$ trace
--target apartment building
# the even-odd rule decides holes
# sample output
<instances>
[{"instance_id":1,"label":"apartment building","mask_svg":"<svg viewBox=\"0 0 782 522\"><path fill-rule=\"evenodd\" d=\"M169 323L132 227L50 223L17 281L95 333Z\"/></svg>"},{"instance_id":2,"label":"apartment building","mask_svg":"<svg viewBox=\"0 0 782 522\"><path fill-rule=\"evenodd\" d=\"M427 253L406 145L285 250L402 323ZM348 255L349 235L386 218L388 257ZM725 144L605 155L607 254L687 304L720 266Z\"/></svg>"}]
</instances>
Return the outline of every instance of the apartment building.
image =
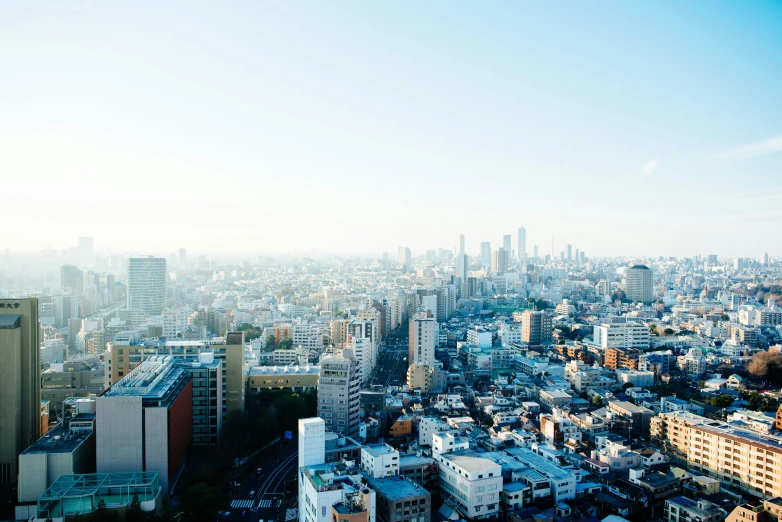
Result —
<instances>
[{"instance_id":1,"label":"apartment building","mask_svg":"<svg viewBox=\"0 0 782 522\"><path fill-rule=\"evenodd\" d=\"M575 423L568 417L566 413L558 408L553 408L552 414L541 414L539 418L540 420L540 430L543 442L551 445L555 447L562 447L567 443L573 441L582 441L582 435Z\"/></svg>"},{"instance_id":2,"label":"apartment building","mask_svg":"<svg viewBox=\"0 0 782 522\"><path fill-rule=\"evenodd\" d=\"M542 311L525 310L522 314L521 320L522 324L521 335L522 342L532 345L550 344L552 341L552 320L550 315Z\"/></svg>"},{"instance_id":3,"label":"apartment building","mask_svg":"<svg viewBox=\"0 0 782 522\"><path fill-rule=\"evenodd\" d=\"M597 345L605 350L611 348L626 349L631 348L644 350L650 348L650 331L647 324L640 322L629 322L625 320L624 322L611 322L593 326L593 344Z\"/></svg>"},{"instance_id":4,"label":"apartment building","mask_svg":"<svg viewBox=\"0 0 782 522\"><path fill-rule=\"evenodd\" d=\"M337 353L324 355L320 361L320 375L318 387L318 416L325 421L327 429L351 437L358 436L360 415L360 377L358 364L351 349L344 349Z\"/></svg>"},{"instance_id":5,"label":"apartment building","mask_svg":"<svg viewBox=\"0 0 782 522\"><path fill-rule=\"evenodd\" d=\"M720 522L726 519L728 512L715 504L704 499L693 499L681 496L678 496L673 498L666 500L665 505L666 520L670 522Z\"/></svg>"},{"instance_id":6,"label":"apartment building","mask_svg":"<svg viewBox=\"0 0 782 522\"><path fill-rule=\"evenodd\" d=\"M430 522L432 505L430 493L420 484L406 476L395 475L380 478L371 476L366 476L367 485L376 492L376 516L378 522Z\"/></svg>"},{"instance_id":7,"label":"apartment building","mask_svg":"<svg viewBox=\"0 0 782 522\"><path fill-rule=\"evenodd\" d=\"M409 364L417 363L422 364L431 365L435 363L435 351L438 341L438 329L437 322L431 312L428 311L417 314L410 320L409 327Z\"/></svg>"},{"instance_id":8,"label":"apartment building","mask_svg":"<svg viewBox=\"0 0 782 522\"><path fill-rule=\"evenodd\" d=\"M604 367L615 370L620 368L629 369L638 369L638 361L640 354L640 350L633 348L607 348L604 353Z\"/></svg>"},{"instance_id":9,"label":"apartment building","mask_svg":"<svg viewBox=\"0 0 782 522\"><path fill-rule=\"evenodd\" d=\"M250 368L247 379L247 388L250 393L256 393L266 389L289 389L296 392L304 391L313 388L317 388L320 374L320 367L316 365L294 365L290 366L262 366Z\"/></svg>"},{"instance_id":10,"label":"apartment building","mask_svg":"<svg viewBox=\"0 0 782 522\"><path fill-rule=\"evenodd\" d=\"M475 520L494 519L500 517L500 497L503 488L502 467L492 460L459 451L448 453L434 453L434 458L438 462L441 494L445 500L450 500L456 504L461 514L466 518Z\"/></svg>"},{"instance_id":11,"label":"apartment building","mask_svg":"<svg viewBox=\"0 0 782 522\"><path fill-rule=\"evenodd\" d=\"M712 420L686 411L659 413L651 422L651 436L658 440L673 454L687 460L693 469L709 474L727 484L741 488L755 495L777 497L782 495L782 437L770 434L761 434L737 427L725 422Z\"/></svg>"}]
</instances>

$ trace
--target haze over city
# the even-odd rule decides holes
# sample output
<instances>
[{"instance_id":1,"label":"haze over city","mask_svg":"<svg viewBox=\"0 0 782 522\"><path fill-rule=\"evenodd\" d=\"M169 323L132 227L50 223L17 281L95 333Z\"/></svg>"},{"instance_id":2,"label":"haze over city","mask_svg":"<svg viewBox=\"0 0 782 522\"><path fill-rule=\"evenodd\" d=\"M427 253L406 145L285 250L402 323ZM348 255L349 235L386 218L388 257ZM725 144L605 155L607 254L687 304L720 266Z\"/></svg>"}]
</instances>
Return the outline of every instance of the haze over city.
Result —
<instances>
[{"instance_id":1,"label":"haze over city","mask_svg":"<svg viewBox=\"0 0 782 522\"><path fill-rule=\"evenodd\" d=\"M166 252L183 244L194 251L313 252L379 254L404 243L419 252L440 246L452 249L452 238L464 232L470 253L516 226L527 226L530 242L548 253L553 233L559 246L578 243L593 255L690 255L707 252L733 256L782 253L768 235L782 230L780 171L782 167L782 79L780 11L778 2L716 2L705 12L699 2L679 2L675 9L653 2L568 4L498 2L482 6L434 2L423 4L281 4L187 5L6 2L0 9L0 170L4 178L4 215L24 217L26 227L0 226L0 246L14 250L63 249L76 235L95 236L100 247L123 252Z\"/></svg>"}]
</instances>

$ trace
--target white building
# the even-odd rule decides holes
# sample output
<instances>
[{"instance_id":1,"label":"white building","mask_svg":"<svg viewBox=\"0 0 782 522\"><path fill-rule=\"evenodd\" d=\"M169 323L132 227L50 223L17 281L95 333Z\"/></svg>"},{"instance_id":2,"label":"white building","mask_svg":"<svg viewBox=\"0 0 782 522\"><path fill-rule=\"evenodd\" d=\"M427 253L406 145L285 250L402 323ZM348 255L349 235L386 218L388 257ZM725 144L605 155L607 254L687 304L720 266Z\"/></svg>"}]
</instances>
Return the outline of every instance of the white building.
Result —
<instances>
[{"instance_id":1,"label":"white building","mask_svg":"<svg viewBox=\"0 0 782 522\"><path fill-rule=\"evenodd\" d=\"M416 314L410 321L409 330L409 364L415 363L420 364L431 365L435 364L435 350L437 346L439 329L436 321L434 315L428 312Z\"/></svg>"},{"instance_id":2,"label":"white building","mask_svg":"<svg viewBox=\"0 0 782 522\"><path fill-rule=\"evenodd\" d=\"M189 311L185 308L175 308L173 309L166 309L163 313L163 336L170 338L174 338L186 331L188 327L188 323Z\"/></svg>"},{"instance_id":3,"label":"white building","mask_svg":"<svg viewBox=\"0 0 782 522\"><path fill-rule=\"evenodd\" d=\"M432 434L432 452L434 456L461 450L469 449L469 443L468 439L458 436L451 432L438 432Z\"/></svg>"},{"instance_id":4,"label":"white building","mask_svg":"<svg viewBox=\"0 0 782 522\"><path fill-rule=\"evenodd\" d=\"M467 330L467 344L483 347L490 347L492 344L492 333L480 327L476 326Z\"/></svg>"},{"instance_id":5,"label":"white building","mask_svg":"<svg viewBox=\"0 0 782 522\"><path fill-rule=\"evenodd\" d=\"M166 289L168 277L166 259L150 256L148 257L135 257L128 260L127 308L131 310L138 310L149 315L160 315L164 311L166 302Z\"/></svg>"},{"instance_id":6,"label":"white building","mask_svg":"<svg viewBox=\"0 0 782 522\"><path fill-rule=\"evenodd\" d=\"M629 383L636 387L652 386L654 383L654 373L651 371L644 371L620 368L616 368L615 372L618 383L623 384Z\"/></svg>"},{"instance_id":7,"label":"white building","mask_svg":"<svg viewBox=\"0 0 782 522\"><path fill-rule=\"evenodd\" d=\"M648 326L644 323L632 322L620 322L616 323L606 323L599 325L595 325L593 329L593 340L594 344L604 349L613 348L631 348L648 349L650 346L650 331Z\"/></svg>"},{"instance_id":8,"label":"white building","mask_svg":"<svg viewBox=\"0 0 782 522\"><path fill-rule=\"evenodd\" d=\"M502 467L497 463L489 459L471 455L464 455L457 453L440 453L433 455L439 466L440 487L443 498L450 498L458 505L459 509L466 518L475 520L497 518L500 510L500 496L503 489Z\"/></svg>"},{"instance_id":9,"label":"white building","mask_svg":"<svg viewBox=\"0 0 782 522\"><path fill-rule=\"evenodd\" d=\"M381 443L364 446L361 450L361 469L373 478L382 478L388 476L399 474L399 467L400 457L398 451L389 445Z\"/></svg>"},{"instance_id":10,"label":"white building","mask_svg":"<svg viewBox=\"0 0 782 522\"><path fill-rule=\"evenodd\" d=\"M451 428L448 423L437 417L422 417L419 422L418 429L418 435L419 433L418 442L419 446L432 446L432 436L436 433L448 432Z\"/></svg>"}]
</instances>

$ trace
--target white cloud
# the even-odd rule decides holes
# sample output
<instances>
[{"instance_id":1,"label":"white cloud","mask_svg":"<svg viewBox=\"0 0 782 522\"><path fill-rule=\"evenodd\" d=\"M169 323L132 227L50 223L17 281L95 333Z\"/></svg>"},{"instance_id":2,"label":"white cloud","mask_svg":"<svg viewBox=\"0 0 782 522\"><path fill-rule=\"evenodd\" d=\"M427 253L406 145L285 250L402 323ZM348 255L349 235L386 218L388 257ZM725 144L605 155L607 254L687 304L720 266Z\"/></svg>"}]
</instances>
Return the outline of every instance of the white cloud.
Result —
<instances>
[{"instance_id":1,"label":"white cloud","mask_svg":"<svg viewBox=\"0 0 782 522\"><path fill-rule=\"evenodd\" d=\"M643 167L641 173L642 171L643 176L649 176L653 174L656 170L658 166L658 160L652 159L646 163Z\"/></svg>"},{"instance_id":2,"label":"white cloud","mask_svg":"<svg viewBox=\"0 0 782 522\"><path fill-rule=\"evenodd\" d=\"M782 136L775 137L728 150L718 155L721 158L732 158L747 159L759 156L782 152Z\"/></svg>"}]
</instances>

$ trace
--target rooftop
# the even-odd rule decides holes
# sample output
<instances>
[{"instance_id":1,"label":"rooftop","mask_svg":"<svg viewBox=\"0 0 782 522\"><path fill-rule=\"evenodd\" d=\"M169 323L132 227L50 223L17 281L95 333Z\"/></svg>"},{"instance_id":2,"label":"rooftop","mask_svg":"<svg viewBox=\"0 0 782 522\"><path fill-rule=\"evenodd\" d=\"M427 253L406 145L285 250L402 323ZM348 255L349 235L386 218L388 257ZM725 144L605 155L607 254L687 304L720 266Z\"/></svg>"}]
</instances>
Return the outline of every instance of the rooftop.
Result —
<instances>
[{"instance_id":1,"label":"rooftop","mask_svg":"<svg viewBox=\"0 0 782 522\"><path fill-rule=\"evenodd\" d=\"M309 365L303 366L296 365L292 366L258 366L250 368L249 376L263 376L286 375L319 375L320 371L320 367L316 365Z\"/></svg>"},{"instance_id":2,"label":"rooftop","mask_svg":"<svg viewBox=\"0 0 782 522\"><path fill-rule=\"evenodd\" d=\"M148 398L162 399L166 397L175 385L186 372L184 368L175 362L174 357L168 356L155 356L143 362L105 392L103 397L124 396L138 396Z\"/></svg>"},{"instance_id":3,"label":"rooftop","mask_svg":"<svg viewBox=\"0 0 782 522\"><path fill-rule=\"evenodd\" d=\"M371 487L378 493L391 500L400 500L412 497L426 496L430 496L429 492L414 481L403 478L399 475L380 478L374 478L365 474L362 474Z\"/></svg>"},{"instance_id":4,"label":"rooftop","mask_svg":"<svg viewBox=\"0 0 782 522\"><path fill-rule=\"evenodd\" d=\"M77 449L93 433L71 433L69 429L61 424L59 424L43 436L22 452L23 455L38 454L61 453L71 453ZM96 417L91 414L79 414L71 419L76 421L83 420L91 420Z\"/></svg>"},{"instance_id":5,"label":"rooftop","mask_svg":"<svg viewBox=\"0 0 782 522\"><path fill-rule=\"evenodd\" d=\"M370 445L365 445L362 449L370 455L374 457L380 456L380 455L396 453L396 450L390 446L386 444L372 444Z\"/></svg>"}]
</instances>

